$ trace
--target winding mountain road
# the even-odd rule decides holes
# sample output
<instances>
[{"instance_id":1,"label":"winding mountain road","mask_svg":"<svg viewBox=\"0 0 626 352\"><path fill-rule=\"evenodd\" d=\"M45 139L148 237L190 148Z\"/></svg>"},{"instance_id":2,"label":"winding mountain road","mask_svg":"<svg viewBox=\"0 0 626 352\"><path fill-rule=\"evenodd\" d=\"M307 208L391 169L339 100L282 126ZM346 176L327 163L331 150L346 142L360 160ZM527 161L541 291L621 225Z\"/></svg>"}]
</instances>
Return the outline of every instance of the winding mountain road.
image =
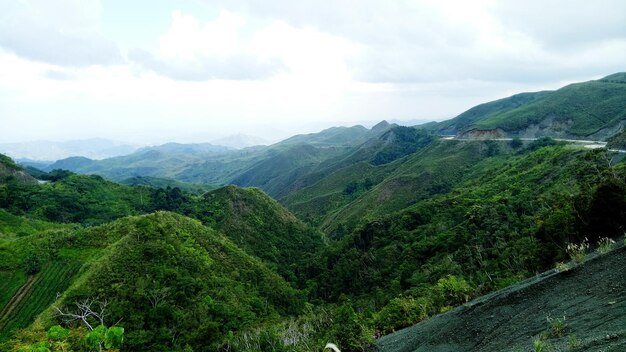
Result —
<instances>
[{"instance_id":1,"label":"winding mountain road","mask_svg":"<svg viewBox=\"0 0 626 352\"><path fill-rule=\"evenodd\" d=\"M561 142L573 143L578 144L583 144L583 147L589 149L606 148L607 142L603 141L586 140L566 139L552 138L553 140ZM502 141L511 141L516 138L458 138L455 136L447 135L443 135L445 136L440 136L442 140L449 140L472 141L483 141L487 140ZM622 153L626 153L626 150L618 149L607 149L611 152ZM535 141L541 138L518 138L519 140L524 141Z\"/></svg>"}]
</instances>

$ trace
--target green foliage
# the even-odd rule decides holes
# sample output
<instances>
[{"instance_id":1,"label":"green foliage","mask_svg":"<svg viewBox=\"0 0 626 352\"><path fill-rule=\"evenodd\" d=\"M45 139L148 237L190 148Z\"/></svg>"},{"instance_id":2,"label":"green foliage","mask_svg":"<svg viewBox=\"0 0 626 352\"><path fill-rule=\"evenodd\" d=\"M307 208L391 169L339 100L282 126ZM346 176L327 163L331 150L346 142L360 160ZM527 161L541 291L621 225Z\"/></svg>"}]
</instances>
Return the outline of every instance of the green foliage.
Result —
<instances>
[{"instance_id":1,"label":"green foliage","mask_svg":"<svg viewBox=\"0 0 626 352\"><path fill-rule=\"evenodd\" d=\"M521 139L516 137L517 138L513 138L510 143L510 147L514 149L518 149L522 147L523 145L523 143Z\"/></svg>"},{"instance_id":2,"label":"green foliage","mask_svg":"<svg viewBox=\"0 0 626 352\"><path fill-rule=\"evenodd\" d=\"M4 307L11 299L18 290L26 281L26 276L24 272L20 271L0 271L0 307Z\"/></svg>"},{"instance_id":3,"label":"green foliage","mask_svg":"<svg viewBox=\"0 0 626 352\"><path fill-rule=\"evenodd\" d=\"M527 148L528 150L533 151L544 147L551 146L558 144L555 140L549 137L543 137L535 140L530 143Z\"/></svg>"},{"instance_id":4,"label":"green foliage","mask_svg":"<svg viewBox=\"0 0 626 352\"><path fill-rule=\"evenodd\" d=\"M605 237L600 239L598 242L598 249L597 247L598 252L603 253L601 254L607 253L612 250L615 244L615 241L609 238Z\"/></svg>"},{"instance_id":5,"label":"green foliage","mask_svg":"<svg viewBox=\"0 0 626 352\"><path fill-rule=\"evenodd\" d=\"M0 341L4 340L11 336L12 332L17 329L25 328L56 299L57 293L62 292L67 289L77 273L80 265L76 263L53 262L42 264L40 272L34 277L34 281L27 291L24 292L22 298L16 302L14 307L9 314L0 318Z\"/></svg>"},{"instance_id":6,"label":"green foliage","mask_svg":"<svg viewBox=\"0 0 626 352\"><path fill-rule=\"evenodd\" d=\"M580 347L581 343L576 336L576 335L572 335L574 334L568 336L568 346L570 350L574 350Z\"/></svg>"},{"instance_id":7,"label":"green foliage","mask_svg":"<svg viewBox=\"0 0 626 352\"><path fill-rule=\"evenodd\" d=\"M104 342L107 331L106 327L102 325L99 325L93 330L86 334L85 339L87 345L93 349L98 349L103 342Z\"/></svg>"},{"instance_id":8,"label":"green foliage","mask_svg":"<svg viewBox=\"0 0 626 352\"><path fill-rule=\"evenodd\" d=\"M546 346L547 346L546 342L540 339L535 339L533 342L533 347L535 352L542 352L546 350Z\"/></svg>"},{"instance_id":9,"label":"green foliage","mask_svg":"<svg viewBox=\"0 0 626 352\"><path fill-rule=\"evenodd\" d=\"M177 350L189 345L195 349L219 344L229 331L237 331L263 320L279 319L281 315L295 314L302 309L304 297L258 260L245 253L222 235L191 219L170 213L161 212L152 215L122 219L112 223L78 233L66 242L80 248L108 247L63 297L64 302L81 301L96 294L95 299L109 298L107 318L111 321L123 320L125 326L124 345L131 349L139 349L148 343L157 350ZM98 332L94 332L92 339L106 342Z\"/></svg>"},{"instance_id":10,"label":"green foliage","mask_svg":"<svg viewBox=\"0 0 626 352\"><path fill-rule=\"evenodd\" d=\"M41 261L38 255L34 253L30 253L26 258L24 261L23 267L26 274L31 275L35 274L40 271L41 267Z\"/></svg>"},{"instance_id":11,"label":"green foliage","mask_svg":"<svg viewBox=\"0 0 626 352\"><path fill-rule=\"evenodd\" d=\"M132 186L145 186L155 188L165 189L170 188L170 189L177 188L185 192L196 194L202 194L215 188L211 186L200 184L182 182L171 179L148 176L134 176L120 181L121 184Z\"/></svg>"},{"instance_id":12,"label":"green foliage","mask_svg":"<svg viewBox=\"0 0 626 352\"><path fill-rule=\"evenodd\" d=\"M354 351L364 351L367 344L371 342L371 335L359 319L352 306L350 303L345 303L339 307L335 318L336 322L331 333L331 341L333 342L343 351L349 352Z\"/></svg>"},{"instance_id":13,"label":"green foliage","mask_svg":"<svg viewBox=\"0 0 626 352\"><path fill-rule=\"evenodd\" d=\"M423 129L417 129L409 127L398 126L390 129L381 136L380 139L386 142L384 146L377 151L371 162L375 165L380 165L388 163L405 156L411 154L432 142L434 138Z\"/></svg>"},{"instance_id":14,"label":"green foliage","mask_svg":"<svg viewBox=\"0 0 626 352\"><path fill-rule=\"evenodd\" d=\"M566 319L565 316L562 318L556 318L548 317L546 318L548 322L550 330L549 331L551 337L562 337L564 334L566 327L566 322L565 324Z\"/></svg>"},{"instance_id":15,"label":"green foliage","mask_svg":"<svg viewBox=\"0 0 626 352\"><path fill-rule=\"evenodd\" d=\"M374 322L374 327L383 334L387 334L400 329L407 327L427 318L431 310L432 302L425 297L415 298L408 296L404 296L391 299L388 304L377 313Z\"/></svg>"},{"instance_id":16,"label":"green foliage","mask_svg":"<svg viewBox=\"0 0 626 352\"><path fill-rule=\"evenodd\" d=\"M322 235L317 231L305 225L279 204L257 189L228 186L208 193L195 203L195 207L190 216L197 218L206 224L225 234L234 242L250 253L259 257L277 269L278 273L292 282L303 286L305 280L304 273L298 269L303 267L306 260L322 246Z\"/></svg>"},{"instance_id":17,"label":"green foliage","mask_svg":"<svg viewBox=\"0 0 626 352\"><path fill-rule=\"evenodd\" d=\"M48 338L56 341L60 341L63 340L68 337L70 332L66 329L62 327L59 325L54 325L48 330L47 334Z\"/></svg>"},{"instance_id":18,"label":"green foliage","mask_svg":"<svg viewBox=\"0 0 626 352\"><path fill-rule=\"evenodd\" d=\"M610 149L622 149L622 150L626 149L626 130L622 130L622 131L614 135L607 139L607 143L606 147Z\"/></svg>"},{"instance_id":19,"label":"green foliage","mask_svg":"<svg viewBox=\"0 0 626 352\"><path fill-rule=\"evenodd\" d=\"M438 280L435 289L445 303L445 305L451 306L461 304L467 302L473 290L471 286L463 278L459 278L453 275L449 275Z\"/></svg>"},{"instance_id":20,"label":"green foliage","mask_svg":"<svg viewBox=\"0 0 626 352\"><path fill-rule=\"evenodd\" d=\"M567 243L566 250L571 259L578 263L582 263L585 259L587 250L589 249L589 243L586 237L585 240L579 244L571 243Z\"/></svg>"}]
</instances>

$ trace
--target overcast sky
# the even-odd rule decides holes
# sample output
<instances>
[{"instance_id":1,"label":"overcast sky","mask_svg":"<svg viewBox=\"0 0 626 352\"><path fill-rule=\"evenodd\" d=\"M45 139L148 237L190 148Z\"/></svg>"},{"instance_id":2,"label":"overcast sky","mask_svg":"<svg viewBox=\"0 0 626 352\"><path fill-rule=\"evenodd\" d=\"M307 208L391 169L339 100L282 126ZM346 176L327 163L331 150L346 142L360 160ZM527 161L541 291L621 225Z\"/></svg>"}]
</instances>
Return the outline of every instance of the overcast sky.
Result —
<instances>
[{"instance_id":1,"label":"overcast sky","mask_svg":"<svg viewBox=\"0 0 626 352\"><path fill-rule=\"evenodd\" d=\"M98 137L141 143L154 143L168 141L199 142L234 133L245 133L268 138L318 129L325 126L386 119L409 120L441 120L455 116L474 105L524 91L554 89L571 82L594 79L626 69L626 0L441 1L349 0L181 0L0 0L0 143L42 139L57 140Z\"/></svg>"}]
</instances>

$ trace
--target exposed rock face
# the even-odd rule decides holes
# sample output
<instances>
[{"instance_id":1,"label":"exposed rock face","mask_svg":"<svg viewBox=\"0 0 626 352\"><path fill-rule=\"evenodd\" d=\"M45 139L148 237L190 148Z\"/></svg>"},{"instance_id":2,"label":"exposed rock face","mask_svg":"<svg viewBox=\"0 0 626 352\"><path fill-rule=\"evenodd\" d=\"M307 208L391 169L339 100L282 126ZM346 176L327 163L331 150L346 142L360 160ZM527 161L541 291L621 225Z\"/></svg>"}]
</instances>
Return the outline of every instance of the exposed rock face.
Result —
<instances>
[{"instance_id":1,"label":"exposed rock face","mask_svg":"<svg viewBox=\"0 0 626 352\"><path fill-rule=\"evenodd\" d=\"M495 129L488 130L480 129L472 129L464 132L459 135L459 138L476 139L485 139L485 140L489 139L504 138L508 136L505 131L499 128Z\"/></svg>"}]
</instances>

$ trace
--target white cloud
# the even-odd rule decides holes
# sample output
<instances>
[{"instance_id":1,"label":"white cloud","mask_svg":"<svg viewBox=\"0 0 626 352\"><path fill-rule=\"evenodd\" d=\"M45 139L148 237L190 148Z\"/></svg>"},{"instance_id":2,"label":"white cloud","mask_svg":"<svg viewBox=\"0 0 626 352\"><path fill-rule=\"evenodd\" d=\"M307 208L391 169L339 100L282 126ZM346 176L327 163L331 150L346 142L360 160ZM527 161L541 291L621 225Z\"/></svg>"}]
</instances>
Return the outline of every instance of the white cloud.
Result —
<instances>
[{"instance_id":1,"label":"white cloud","mask_svg":"<svg viewBox=\"0 0 626 352\"><path fill-rule=\"evenodd\" d=\"M58 1L36 0L27 0L23 1L0 1L0 46L27 59L64 66L75 66L82 67L92 65L107 65L120 63L122 59L115 43L101 36L97 30L95 23L99 13L100 5L99 1L82 1L62 0Z\"/></svg>"},{"instance_id":2,"label":"white cloud","mask_svg":"<svg viewBox=\"0 0 626 352\"><path fill-rule=\"evenodd\" d=\"M273 76L285 70L285 66L279 58L265 55L260 57L250 50L250 43L243 40L241 33L245 28L246 22L237 14L222 10L216 19L203 24L191 15L183 14L179 11L174 11L172 15L172 22L169 30L160 37L158 53L154 54L140 49L134 49L129 52L129 59L147 69L176 80L201 81L216 79L248 80L265 79Z\"/></svg>"},{"instance_id":3,"label":"white cloud","mask_svg":"<svg viewBox=\"0 0 626 352\"><path fill-rule=\"evenodd\" d=\"M288 124L300 129L314 121L329 125L365 120L450 118L473 105L519 92L556 88L571 81L585 80L623 70L626 65L625 2L601 0L592 3L562 0L513 2L409 0L405 1L237 0L204 3L207 13L178 11L171 2L148 2L145 6L168 6L158 27L163 30L139 47L119 53L115 42L121 38L103 38L98 29L102 10L109 2L66 0L29 0L0 2L0 104L1 140L32 139L50 135L80 137L98 136L147 141L159 134L160 141L193 134L195 141L209 140L219 131L253 133L263 123L272 131ZM135 28L152 19L110 14L108 18L133 20L119 28Z\"/></svg>"}]
</instances>

